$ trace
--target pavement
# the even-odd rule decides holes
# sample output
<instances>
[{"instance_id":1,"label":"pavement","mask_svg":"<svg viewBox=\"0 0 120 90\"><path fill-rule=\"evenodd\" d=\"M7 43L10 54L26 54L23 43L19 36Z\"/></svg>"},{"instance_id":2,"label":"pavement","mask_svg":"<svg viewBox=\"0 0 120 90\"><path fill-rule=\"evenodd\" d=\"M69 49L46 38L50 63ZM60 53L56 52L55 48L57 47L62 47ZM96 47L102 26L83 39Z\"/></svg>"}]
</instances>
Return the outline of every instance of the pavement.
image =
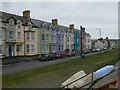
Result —
<instances>
[{"instance_id":1,"label":"pavement","mask_svg":"<svg viewBox=\"0 0 120 90\"><path fill-rule=\"evenodd\" d=\"M32 57L6 57L8 58L3 58L2 61L2 65L6 65L11 64L20 63L29 61L33 59Z\"/></svg>"}]
</instances>

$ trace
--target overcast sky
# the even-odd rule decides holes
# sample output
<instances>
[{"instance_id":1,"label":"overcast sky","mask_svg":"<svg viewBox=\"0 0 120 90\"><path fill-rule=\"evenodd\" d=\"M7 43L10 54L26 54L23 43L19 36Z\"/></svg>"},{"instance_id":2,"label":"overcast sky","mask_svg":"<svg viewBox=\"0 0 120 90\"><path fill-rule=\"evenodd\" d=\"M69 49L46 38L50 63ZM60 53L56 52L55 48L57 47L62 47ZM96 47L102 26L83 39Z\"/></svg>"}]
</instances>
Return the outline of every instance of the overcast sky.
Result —
<instances>
[{"instance_id":1,"label":"overcast sky","mask_svg":"<svg viewBox=\"0 0 120 90\"><path fill-rule=\"evenodd\" d=\"M22 15L22 11L26 10L30 10L31 12L31 17L37 19L46 21L51 22L51 19L56 18L58 19L58 23L61 25L69 26L70 24L74 24L76 29L79 29L81 25L85 27L86 28L86 32L90 34L92 37L92 39L96 39L99 38L99 32L97 29L97 28L101 28L103 38L107 37L112 38L117 38L118 36L118 3L116 2L35 2L37 3L29 2L24 3L20 2L6 2L2 3L2 11L19 15Z\"/></svg>"}]
</instances>

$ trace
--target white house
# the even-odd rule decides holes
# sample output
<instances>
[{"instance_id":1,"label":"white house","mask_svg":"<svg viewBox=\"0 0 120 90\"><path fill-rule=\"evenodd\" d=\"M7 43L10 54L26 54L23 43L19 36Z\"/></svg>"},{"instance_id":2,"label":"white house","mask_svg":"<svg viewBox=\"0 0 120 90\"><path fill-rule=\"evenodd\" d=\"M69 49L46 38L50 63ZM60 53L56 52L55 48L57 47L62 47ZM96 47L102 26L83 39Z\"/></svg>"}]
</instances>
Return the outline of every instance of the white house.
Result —
<instances>
[{"instance_id":1,"label":"white house","mask_svg":"<svg viewBox=\"0 0 120 90\"><path fill-rule=\"evenodd\" d=\"M86 33L86 49L89 49L87 50L91 49L91 37L89 33Z\"/></svg>"}]
</instances>

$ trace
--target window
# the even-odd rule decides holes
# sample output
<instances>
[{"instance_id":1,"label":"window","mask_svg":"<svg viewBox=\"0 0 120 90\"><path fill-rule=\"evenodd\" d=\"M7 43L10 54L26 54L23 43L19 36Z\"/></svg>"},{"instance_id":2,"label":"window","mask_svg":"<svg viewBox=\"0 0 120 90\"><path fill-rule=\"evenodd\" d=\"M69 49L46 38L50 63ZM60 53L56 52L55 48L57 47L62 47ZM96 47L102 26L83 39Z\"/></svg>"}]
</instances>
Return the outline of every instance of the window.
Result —
<instances>
[{"instance_id":1,"label":"window","mask_svg":"<svg viewBox=\"0 0 120 90\"><path fill-rule=\"evenodd\" d=\"M62 35L62 42L64 38Z\"/></svg>"},{"instance_id":2,"label":"window","mask_svg":"<svg viewBox=\"0 0 120 90\"><path fill-rule=\"evenodd\" d=\"M31 33L31 40L34 40L34 33Z\"/></svg>"},{"instance_id":3,"label":"window","mask_svg":"<svg viewBox=\"0 0 120 90\"><path fill-rule=\"evenodd\" d=\"M46 46L42 45L42 52L44 52L45 47Z\"/></svg>"},{"instance_id":4,"label":"window","mask_svg":"<svg viewBox=\"0 0 120 90\"><path fill-rule=\"evenodd\" d=\"M63 50L63 44L61 47L61 50Z\"/></svg>"},{"instance_id":5,"label":"window","mask_svg":"<svg viewBox=\"0 0 120 90\"><path fill-rule=\"evenodd\" d=\"M45 38L43 33L42 36L42 40L46 39Z\"/></svg>"},{"instance_id":6,"label":"window","mask_svg":"<svg viewBox=\"0 0 120 90\"><path fill-rule=\"evenodd\" d=\"M69 45L67 45L67 49L69 49Z\"/></svg>"},{"instance_id":7,"label":"window","mask_svg":"<svg viewBox=\"0 0 120 90\"><path fill-rule=\"evenodd\" d=\"M60 36L59 37L58 36L59 42L61 37Z\"/></svg>"},{"instance_id":8,"label":"window","mask_svg":"<svg viewBox=\"0 0 120 90\"><path fill-rule=\"evenodd\" d=\"M46 45L46 53L48 50L48 45Z\"/></svg>"},{"instance_id":9,"label":"window","mask_svg":"<svg viewBox=\"0 0 120 90\"><path fill-rule=\"evenodd\" d=\"M51 34L49 40L52 41L52 36Z\"/></svg>"},{"instance_id":10,"label":"window","mask_svg":"<svg viewBox=\"0 0 120 90\"><path fill-rule=\"evenodd\" d=\"M46 41L48 41L48 33L46 36Z\"/></svg>"},{"instance_id":11,"label":"window","mask_svg":"<svg viewBox=\"0 0 120 90\"><path fill-rule=\"evenodd\" d=\"M26 40L29 40L29 32L26 32Z\"/></svg>"},{"instance_id":12,"label":"window","mask_svg":"<svg viewBox=\"0 0 120 90\"><path fill-rule=\"evenodd\" d=\"M21 38L21 32L17 32L17 40L20 40Z\"/></svg>"},{"instance_id":13,"label":"window","mask_svg":"<svg viewBox=\"0 0 120 90\"><path fill-rule=\"evenodd\" d=\"M26 52L29 52L29 45L26 45Z\"/></svg>"},{"instance_id":14,"label":"window","mask_svg":"<svg viewBox=\"0 0 120 90\"><path fill-rule=\"evenodd\" d=\"M28 26L28 30L32 30L32 26L29 22Z\"/></svg>"},{"instance_id":15,"label":"window","mask_svg":"<svg viewBox=\"0 0 120 90\"><path fill-rule=\"evenodd\" d=\"M1 27L0 29L0 40L4 39L3 38L3 32Z\"/></svg>"},{"instance_id":16,"label":"window","mask_svg":"<svg viewBox=\"0 0 120 90\"><path fill-rule=\"evenodd\" d=\"M60 44L59 46L59 51L60 49Z\"/></svg>"},{"instance_id":17,"label":"window","mask_svg":"<svg viewBox=\"0 0 120 90\"><path fill-rule=\"evenodd\" d=\"M21 23L22 22L18 21L17 26L18 29L22 28L21 27Z\"/></svg>"},{"instance_id":18,"label":"window","mask_svg":"<svg viewBox=\"0 0 120 90\"><path fill-rule=\"evenodd\" d=\"M13 26L14 25L14 21L15 20L11 19L9 21L10 26Z\"/></svg>"},{"instance_id":19,"label":"window","mask_svg":"<svg viewBox=\"0 0 120 90\"><path fill-rule=\"evenodd\" d=\"M44 30L45 29L47 29L47 24L45 22L43 25Z\"/></svg>"},{"instance_id":20,"label":"window","mask_svg":"<svg viewBox=\"0 0 120 90\"><path fill-rule=\"evenodd\" d=\"M0 54L2 54L3 50L2 45L0 45Z\"/></svg>"},{"instance_id":21,"label":"window","mask_svg":"<svg viewBox=\"0 0 120 90\"><path fill-rule=\"evenodd\" d=\"M14 32L13 31L9 31L9 39L12 40L13 40Z\"/></svg>"},{"instance_id":22,"label":"window","mask_svg":"<svg viewBox=\"0 0 120 90\"><path fill-rule=\"evenodd\" d=\"M67 37L67 41L69 42L69 37Z\"/></svg>"},{"instance_id":23,"label":"window","mask_svg":"<svg viewBox=\"0 0 120 90\"><path fill-rule=\"evenodd\" d=\"M31 52L34 52L34 45L31 45Z\"/></svg>"}]
</instances>

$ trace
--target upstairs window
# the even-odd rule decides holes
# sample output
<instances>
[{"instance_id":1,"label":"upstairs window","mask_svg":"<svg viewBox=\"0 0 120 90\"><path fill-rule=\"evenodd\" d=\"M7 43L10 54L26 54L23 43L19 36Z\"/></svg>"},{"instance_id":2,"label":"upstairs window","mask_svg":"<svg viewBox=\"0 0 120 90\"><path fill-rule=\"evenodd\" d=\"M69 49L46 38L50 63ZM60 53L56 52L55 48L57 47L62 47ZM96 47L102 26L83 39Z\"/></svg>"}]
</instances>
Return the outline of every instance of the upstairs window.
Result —
<instances>
[{"instance_id":1,"label":"upstairs window","mask_svg":"<svg viewBox=\"0 0 120 90\"><path fill-rule=\"evenodd\" d=\"M22 24L21 23L19 20L17 23L17 28L20 29Z\"/></svg>"},{"instance_id":2,"label":"upstairs window","mask_svg":"<svg viewBox=\"0 0 120 90\"><path fill-rule=\"evenodd\" d=\"M42 36L42 40L46 39L45 38L43 33Z\"/></svg>"},{"instance_id":3,"label":"upstairs window","mask_svg":"<svg viewBox=\"0 0 120 90\"><path fill-rule=\"evenodd\" d=\"M0 40L4 39L3 38L3 32L1 27L0 29Z\"/></svg>"},{"instance_id":4,"label":"upstairs window","mask_svg":"<svg viewBox=\"0 0 120 90\"><path fill-rule=\"evenodd\" d=\"M29 32L26 32L26 40L29 40Z\"/></svg>"},{"instance_id":5,"label":"upstairs window","mask_svg":"<svg viewBox=\"0 0 120 90\"><path fill-rule=\"evenodd\" d=\"M49 30L53 30L53 28L51 24L49 27Z\"/></svg>"},{"instance_id":6,"label":"upstairs window","mask_svg":"<svg viewBox=\"0 0 120 90\"><path fill-rule=\"evenodd\" d=\"M15 20L11 19L9 21L10 26L13 26L14 25L14 21Z\"/></svg>"},{"instance_id":7,"label":"upstairs window","mask_svg":"<svg viewBox=\"0 0 120 90\"><path fill-rule=\"evenodd\" d=\"M44 30L45 29L47 29L47 24L45 22L43 25Z\"/></svg>"},{"instance_id":8,"label":"upstairs window","mask_svg":"<svg viewBox=\"0 0 120 90\"><path fill-rule=\"evenodd\" d=\"M32 26L29 22L28 26L28 30L32 30Z\"/></svg>"},{"instance_id":9,"label":"upstairs window","mask_svg":"<svg viewBox=\"0 0 120 90\"><path fill-rule=\"evenodd\" d=\"M4 53L3 52L3 48L1 47L4 46L0 44L0 54Z\"/></svg>"},{"instance_id":10,"label":"upstairs window","mask_svg":"<svg viewBox=\"0 0 120 90\"><path fill-rule=\"evenodd\" d=\"M31 40L34 40L34 33L31 33Z\"/></svg>"},{"instance_id":11,"label":"upstairs window","mask_svg":"<svg viewBox=\"0 0 120 90\"><path fill-rule=\"evenodd\" d=\"M15 31L9 31L9 39L12 40L13 40L14 32Z\"/></svg>"},{"instance_id":12,"label":"upstairs window","mask_svg":"<svg viewBox=\"0 0 120 90\"><path fill-rule=\"evenodd\" d=\"M20 40L21 38L21 32L17 32L17 40Z\"/></svg>"},{"instance_id":13,"label":"upstairs window","mask_svg":"<svg viewBox=\"0 0 120 90\"><path fill-rule=\"evenodd\" d=\"M46 40L47 42L49 37L47 33L46 38Z\"/></svg>"},{"instance_id":14,"label":"upstairs window","mask_svg":"<svg viewBox=\"0 0 120 90\"><path fill-rule=\"evenodd\" d=\"M58 37L59 41L61 41L61 37L60 36Z\"/></svg>"}]
</instances>

